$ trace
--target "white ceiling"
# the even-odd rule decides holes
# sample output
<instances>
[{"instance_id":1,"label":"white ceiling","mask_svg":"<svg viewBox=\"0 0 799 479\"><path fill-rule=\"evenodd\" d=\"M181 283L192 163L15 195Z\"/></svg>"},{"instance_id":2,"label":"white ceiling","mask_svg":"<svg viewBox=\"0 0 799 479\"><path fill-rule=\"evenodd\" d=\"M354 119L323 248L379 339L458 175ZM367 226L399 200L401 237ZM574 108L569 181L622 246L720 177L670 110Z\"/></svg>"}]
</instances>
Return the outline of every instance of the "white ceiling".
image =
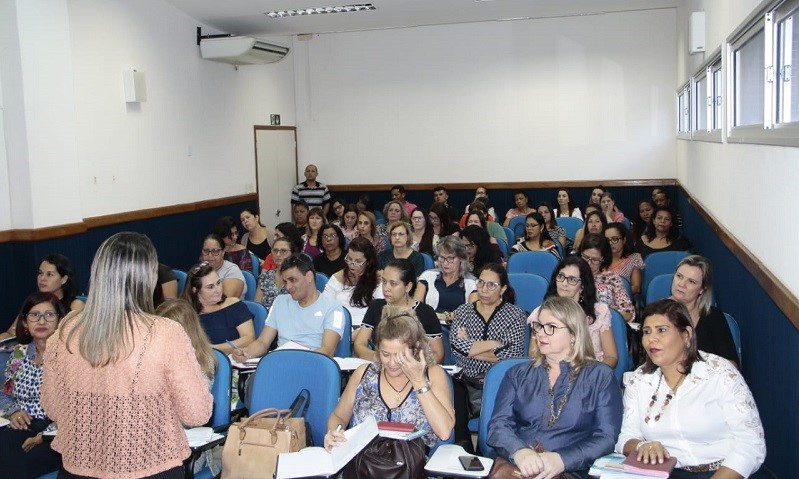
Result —
<instances>
[{"instance_id":1,"label":"white ceiling","mask_svg":"<svg viewBox=\"0 0 799 479\"><path fill-rule=\"evenodd\" d=\"M600 14L614 12L674 7L685 0L166 0L195 19L224 33L253 36L290 35L309 33L324 33L486 21ZM377 10L355 13L342 13L273 19L263 14L268 11L353 4L372 3Z\"/></svg>"}]
</instances>

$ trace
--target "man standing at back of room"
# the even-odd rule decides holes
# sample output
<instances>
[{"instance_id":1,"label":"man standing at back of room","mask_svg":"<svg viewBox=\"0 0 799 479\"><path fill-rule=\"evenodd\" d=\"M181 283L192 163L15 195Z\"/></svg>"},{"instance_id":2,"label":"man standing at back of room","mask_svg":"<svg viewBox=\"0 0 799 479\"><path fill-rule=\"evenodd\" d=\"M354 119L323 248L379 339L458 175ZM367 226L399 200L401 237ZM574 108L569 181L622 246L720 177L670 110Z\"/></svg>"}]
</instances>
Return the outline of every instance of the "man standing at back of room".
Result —
<instances>
[{"instance_id":1,"label":"man standing at back of room","mask_svg":"<svg viewBox=\"0 0 799 479\"><path fill-rule=\"evenodd\" d=\"M291 341L331 357L333 356L343 332L344 322L344 312L342 306L334 299L320 294L315 285L315 273L312 262L305 254L299 254L284 260L280 267L280 273L289 294L278 295L271 307L263 330L257 339L241 350L234 353L234 358L240 361L250 358L264 356L273 342L277 336L279 347Z\"/></svg>"},{"instance_id":2,"label":"man standing at back of room","mask_svg":"<svg viewBox=\"0 0 799 479\"><path fill-rule=\"evenodd\" d=\"M310 209L317 206L323 208L324 214L328 213L331 197L329 192L327 186L317 181L318 171L317 167L310 163L304 170L305 181L295 185L292 191L291 199L292 207L303 199Z\"/></svg>"}]
</instances>

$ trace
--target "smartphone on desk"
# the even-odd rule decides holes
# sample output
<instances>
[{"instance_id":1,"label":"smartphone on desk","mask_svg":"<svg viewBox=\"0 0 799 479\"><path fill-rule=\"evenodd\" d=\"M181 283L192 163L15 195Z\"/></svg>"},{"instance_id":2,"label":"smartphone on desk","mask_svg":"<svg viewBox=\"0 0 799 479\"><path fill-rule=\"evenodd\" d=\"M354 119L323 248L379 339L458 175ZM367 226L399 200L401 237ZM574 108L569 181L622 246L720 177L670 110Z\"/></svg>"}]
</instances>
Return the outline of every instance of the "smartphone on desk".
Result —
<instances>
[{"instance_id":1,"label":"smartphone on desk","mask_svg":"<svg viewBox=\"0 0 799 479\"><path fill-rule=\"evenodd\" d=\"M478 456L474 456L466 455L464 456L459 456L459 460L464 470L469 471L480 471L484 470L484 466L482 464Z\"/></svg>"}]
</instances>

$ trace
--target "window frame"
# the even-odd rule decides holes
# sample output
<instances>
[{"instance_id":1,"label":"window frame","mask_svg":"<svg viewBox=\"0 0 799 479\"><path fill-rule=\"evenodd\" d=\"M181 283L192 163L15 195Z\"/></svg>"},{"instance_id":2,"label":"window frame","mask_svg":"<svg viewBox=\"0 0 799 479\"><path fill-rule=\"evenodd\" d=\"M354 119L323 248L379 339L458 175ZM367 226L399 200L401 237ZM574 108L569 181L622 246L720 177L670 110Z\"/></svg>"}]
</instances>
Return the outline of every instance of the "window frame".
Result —
<instances>
[{"instance_id":1,"label":"window frame","mask_svg":"<svg viewBox=\"0 0 799 479\"><path fill-rule=\"evenodd\" d=\"M720 143L723 141L722 133L724 122L724 90L722 54L722 49L720 45L706 58L708 58L696 71L692 77L692 82L694 85L694 94L696 97L697 91L696 85L703 77L706 82L706 93L705 97L701 103L706 112L706 124L704 129L694 128L692 132L692 138L699 141L706 141ZM717 128L713 128L714 124L716 110L715 105L711 104L711 100L714 103L719 102L718 109L722 111L719 118L720 124ZM714 72L721 71L721 77L717 86L714 81ZM694 105L698 108L700 105L699 99L695 98ZM696 112L693 117L696 118Z\"/></svg>"},{"instance_id":2,"label":"window frame","mask_svg":"<svg viewBox=\"0 0 799 479\"><path fill-rule=\"evenodd\" d=\"M681 85L675 93L676 117L676 135L678 139L684 139L688 140L692 139L692 84L690 80ZM687 97L684 108L682 100L684 95ZM685 123L685 129L682 128ZM684 109L688 109L687 113Z\"/></svg>"}]
</instances>

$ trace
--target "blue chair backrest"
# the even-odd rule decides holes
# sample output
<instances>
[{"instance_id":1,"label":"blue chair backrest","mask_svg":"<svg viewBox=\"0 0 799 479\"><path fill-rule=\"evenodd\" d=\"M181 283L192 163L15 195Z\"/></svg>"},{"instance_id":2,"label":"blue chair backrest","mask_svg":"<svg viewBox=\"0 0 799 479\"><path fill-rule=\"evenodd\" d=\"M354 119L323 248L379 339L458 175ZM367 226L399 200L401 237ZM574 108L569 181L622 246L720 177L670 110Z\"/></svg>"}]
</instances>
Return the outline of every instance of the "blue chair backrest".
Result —
<instances>
[{"instance_id":1,"label":"blue chair backrest","mask_svg":"<svg viewBox=\"0 0 799 479\"><path fill-rule=\"evenodd\" d=\"M376 221L376 223L380 225L380 224L385 225L386 221L381 211L377 210L373 211Z\"/></svg>"},{"instance_id":2,"label":"blue chair backrest","mask_svg":"<svg viewBox=\"0 0 799 479\"><path fill-rule=\"evenodd\" d=\"M252 378L252 392L249 410L251 414L263 409L273 407L283 409L287 409L303 388L310 392L311 401L305 417L310 427L310 435L315 446L322 446L329 416L336 407L341 389L341 372L336 362L324 354L312 351L298 350L274 350L262 358Z\"/></svg>"},{"instance_id":3,"label":"blue chair backrest","mask_svg":"<svg viewBox=\"0 0 799 479\"><path fill-rule=\"evenodd\" d=\"M250 257L252 266L251 265L252 272L255 278L258 278L260 273L260 264L261 260L253 253L249 252Z\"/></svg>"},{"instance_id":4,"label":"blue chair backrest","mask_svg":"<svg viewBox=\"0 0 799 479\"><path fill-rule=\"evenodd\" d=\"M508 258L509 254L509 248L508 243L500 238L497 238L496 240L503 257L504 258Z\"/></svg>"},{"instance_id":5,"label":"blue chair backrest","mask_svg":"<svg viewBox=\"0 0 799 479\"><path fill-rule=\"evenodd\" d=\"M4 372L5 371L8 361L11 355L11 351L0 351L0 368L2 368Z\"/></svg>"},{"instance_id":6,"label":"blue chair backrest","mask_svg":"<svg viewBox=\"0 0 799 479\"><path fill-rule=\"evenodd\" d=\"M261 304L253 301L248 301L246 300L242 302L246 305L253 317L253 321L255 332L255 337L258 338L263 330L268 312L265 307Z\"/></svg>"},{"instance_id":7,"label":"blue chair backrest","mask_svg":"<svg viewBox=\"0 0 799 479\"><path fill-rule=\"evenodd\" d=\"M738 357L738 366L740 370L742 363L741 333L740 328L736 320L728 313L724 313L724 315L731 333L734 342Z\"/></svg>"},{"instance_id":8,"label":"blue chair backrest","mask_svg":"<svg viewBox=\"0 0 799 479\"><path fill-rule=\"evenodd\" d=\"M342 306L343 314L343 329L341 337L334 353L334 357L340 357L344 358L352 356L352 347L351 340L352 324L351 315L348 309Z\"/></svg>"},{"instance_id":9,"label":"blue chair backrest","mask_svg":"<svg viewBox=\"0 0 799 479\"><path fill-rule=\"evenodd\" d=\"M632 227L632 224L630 219L626 217L625 217L622 222L627 230L627 232L630 232Z\"/></svg>"},{"instance_id":10,"label":"blue chair backrest","mask_svg":"<svg viewBox=\"0 0 799 479\"><path fill-rule=\"evenodd\" d=\"M478 446L481 456L496 458L496 452L487 444L488 426L493 414L497 393L503 379L508 369L518 364L529 362L530 358L514 358L502 360L494 364L486 373L483 392L482 406L478 426Z\"/></svg>"},{"instance_id":11,"label":"blue chair backrest","mask_svg":"<svg viewBox=\"0 0 799 479\"><path fill-rule=\"evenodd\" d=\"M583 222L581 219L573 217L556 217L556 223L564 229L567 237L569 241L573 242L575 238L576 232L583 227Z\"/></svg>"},{"instance_id":12,"label":"blue chair backrest","mask_svg":"<svg viewBox=\"0 0 799 479\"><path fill-rule=\"evenodd\" d=\"M507 269L508 273L531 273L536 274L544 278L550 278L558 262L558 257L547 251L524 251L513 254L508 261Z\"/></svg>"},{"instance_id":13,"label":"blue chair backrest","mask_svg":"<svg viewBox=\"0 0 799 479\"><path fill-rule=\"evenodd\" d=\"M671 296L671 287L674 274L662 274L651 280L645 296L645 305Z\"/></svg>"},{"instance_id":14,"label":"blue chair backrest","mask_svg":"<svg viewBox=\"0 0 799 479\"><path fill-rule=\"evenodd\" d=\"M250 271L243 270L242 272L246 284L247 290L242 299L249 301L253 301L254 300L257 288L256 279Z\"/></svg>"},{"instance_id":15,"label":"blue chair backrest","mask_svg":"<svg viewBox=\"0 0 799 479\"><path fill-rule=\"evenodd\" d=\"M690 254L684 251L665 251L663 252L655 252L648 255L644 260L645 265L642 277L642 294L646 296L649 284L655 277L665 274L673 274L676 270L677 266L681 260Z\"/></svg>"},{"instance_id":16,"label":"blue chair backrest","mask_svg":"<svg viewBox=\"0 0 799 479\"><path fill-rule=\"evenodd\" d=\"M536 274L530 273L509 273L508 276L510 284L513 288L516 294L515 305L530 313L543 302L544 296L548 287L548 283L546 279Z\"/></svg>"},{"instance_id":17,"label":"blue chair backrest","mask_svg":"<svg viewBox=\"0 0 799 479\"><path fill-rule=\"evenodd\" d=\"M616 346L618 361L614 371L619 385L622 385L622 377L624 373L631 369L632 362L632 358L630 357L627 342L627 327L624 319L618 311L611 309L611 328Z\"/></svg>"},{"instance_id":18,"label":"blue chair backrest","mask_svg":"<svg viewBox=\"0 0 799 479\"><path fill-rule=\"evenodd\" d=\"M522 215L515 217L511 219L507 227L512 230L514 234L514 242L520 238L525 237L525 228L526 216Z\"/></svg>"},{"instance_id":19,"label":"blue chair backrest","mask_svg":"<svg viewBox=\"0 0 799 479\"><path fill-rule=\"evenodd\" d=\"M455 359L452 353L451 347L450 336L450 330L449 326L445 325L441 325L442 333L442 339L444 351L443 365L455 365L456 363Z\"/></svg>"},{"instance_id":20,"label":"blue chair backrest","mask_svg":"<svg viewBox=\"0 0 799 479\"><path fill-rule=\"evenodd\" d=\"M316 272L315 274L316 278L316 288L320 293L323 292L329 279L325 274L320 272Z\"/></svg>"},{"instance_id":21,"label":"blue chair backrest","mask_svg":"<svg viewBox=\"0 0 799 479\"><path fill-rule=\"evenodd\" d=\"M217 368L215 372L211 391L213 398L213 411L208 426L215 428L230 425L231 401L231 391L232 371L230 362L227 356L218 350L214 350L214 355L217 362Z\"/></svg>"},{"instance_id":22,"label":"blue chair backrest","mask_svg":"<svg viewBox=\"0 0 799 479\"><path fill-rule=\"evenodd\" d=\"M185 287L187 277L187 273L181 270L176 269L172 269L173 274L177 277L178 285L178 297L180 297Z\"/></svg>"},{"instance_id":23,"label":"blue chair backrest","mask_svg":"<svg viewBox=\"0 0 799 479\"><path fill-rule=\"evenodd\" d=\"M515 244L516 240L515 232L509 227L504 227L503 225L503 229L505 232L508 244L511 245Z\"/></svg>"},{"instance_id":24,"label":"blue chair backrest","mask_svg":"<svg viewBox=\"0 0 799 479\"><path fill-rule=\"evenodd\" d=\"M435 264L433 259L431 255L427 253L419 253L423 256L424 266L425 270L433 269L435 268Z\"/></svg>"}]
</instances>

